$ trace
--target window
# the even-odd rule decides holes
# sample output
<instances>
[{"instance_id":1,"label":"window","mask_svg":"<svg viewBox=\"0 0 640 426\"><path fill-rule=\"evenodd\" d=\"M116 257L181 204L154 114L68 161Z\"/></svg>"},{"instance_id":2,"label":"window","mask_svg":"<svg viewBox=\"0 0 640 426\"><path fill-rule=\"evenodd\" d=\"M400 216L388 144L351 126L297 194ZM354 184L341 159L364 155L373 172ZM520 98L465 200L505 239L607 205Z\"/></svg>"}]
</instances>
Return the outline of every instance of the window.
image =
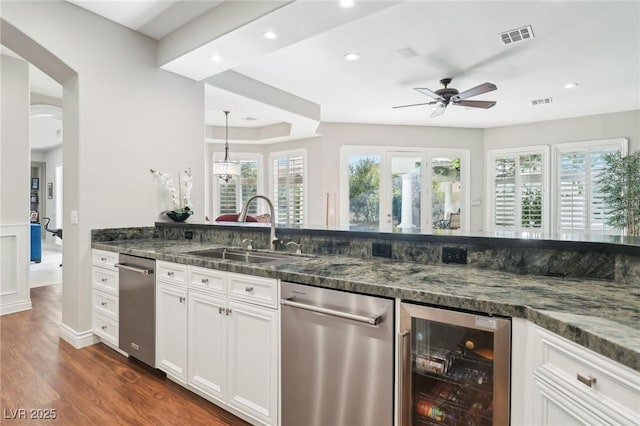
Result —
<instances>
[{"instance_id":1,"label":"window","mask_svg":"<svg viewBox=\"0 0 640 426\"><path fill-rule=\"evenodd\" d=\"M548 147L529 147L525 150L519 149L499 150L489 151L489 193L491 202L489 218L490 222L490 229L521 231L547 231L549 224L547 211L549 202L546 189L549 173L547 164L548 160Z\"/></svg>"},{"instance_id":2,"label":"window","mask_svg":"<svg viewBox=\"0 0 640 426\"><path fill-rule=\"evenodd\" d=\"M257 194L261 185L262 180L260 176L261 162L261 156L254 154L244 154L242 159L238 160L241 166L241 176L233 178L226 183L222 180L214 176L214 183L217 193L214 197L217 201L217 205L216 216L226 214L231 214L238 213L241 209L245 201L250 197ZM258 203L253 203L249 208L249 214L253 215L258 214ZM236 158L241 156L236 154Z\"/></svg>"},{"instance_id":3,"label":"window","mask_svg":"<svg viewBox=\"0 0 640 426\"><path fill-rule=\"evenodd\" d=\"M556 214L557 228L559 232L582 233L610 233L615 232L613 227L605 224L609 214L603 200L603 195L600 190L599 180L604 167L604 157L609 153L618 151L625 155L627 147L626 138L580 142L557 145L555 158L556 162Z\"/></svg>"},{"instance_id":4,"label":"window","mask_svg":"<svg viewBox=\"0 0 640 426\"><path fill-rule=\"evenodd\" d=\"M300 226L304 225L306 203L305 196L306 152L302 151L296 151L288 153L278 153L272 154L272 197L276 219L276 223L289 225Z\"/></svg>"}]
</instances>

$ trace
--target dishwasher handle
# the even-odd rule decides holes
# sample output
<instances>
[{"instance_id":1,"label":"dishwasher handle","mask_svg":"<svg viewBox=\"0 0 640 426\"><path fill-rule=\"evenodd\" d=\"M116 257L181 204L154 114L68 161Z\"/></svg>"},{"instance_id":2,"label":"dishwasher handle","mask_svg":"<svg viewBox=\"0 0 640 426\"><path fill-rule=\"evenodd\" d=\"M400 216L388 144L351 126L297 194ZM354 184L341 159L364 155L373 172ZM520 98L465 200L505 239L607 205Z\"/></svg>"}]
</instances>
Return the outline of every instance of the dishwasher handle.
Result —
<instances>
[{"instance_id":1,"label":"dishwasher handle","mask_svg":"<svg viewBox=\"0 0 640 426\"><path fill-rule=\"evenodd\" d=\"M293 301L291 296L288 298L281 298L280 303L282 305L302 309L333 316L370 324L376 326L383 322L383 315L379 315L367 316L354 314L321 307L297 302Z\"/></svg>"},{"instance_id":2,"label":"dishwasher handle","mask_svg":"<svg viewBox=\"0 0 640 426\"><path fill-rule=\"evenodd\" d=\"M121 263L116 263L114 266L118 268L127 270L139 273L143 275L148 275L151 273L153 273L153 269L142 268L125 264Z\"/></svg>"}]
</instances>

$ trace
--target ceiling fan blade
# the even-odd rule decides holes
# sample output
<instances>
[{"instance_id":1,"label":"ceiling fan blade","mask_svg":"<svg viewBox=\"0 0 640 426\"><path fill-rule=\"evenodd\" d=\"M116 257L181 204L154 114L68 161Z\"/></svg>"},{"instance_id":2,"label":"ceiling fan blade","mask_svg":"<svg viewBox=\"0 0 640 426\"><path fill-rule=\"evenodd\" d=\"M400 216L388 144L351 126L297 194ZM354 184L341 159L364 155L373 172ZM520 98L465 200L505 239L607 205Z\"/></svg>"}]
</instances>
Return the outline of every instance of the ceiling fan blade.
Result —
<instances>
[{"instance_id":1,"label":"ceiling fan blade","mask_svg":"<svg viewBox=\"0 0 640 426\"><path fill-rule=\"evenodd\" d=\"M444 98L431 90L427 88L414 88L414 90L440 101L444 100Z\"/></svg>"},{"instance_id":2,"label":"ceiling fan blade","mask_svg":"<svg viewBox=\"0 0 640 426\"><path fill-rule=\"evenodd\" d=\"M462 100L464 101L454 102L454 104L469 107L482 108L487 109L492 107L497 103L494 101L489 101L467 100Z\"/></svg>"},{"instance_id":3,"label":"ceiling fan blade","mask_svg":"<svg viewBox=\"0 0 640 426\"><path fill-rule=\"evenodd\" d=\"M496 85L492 83L487 82L482 84L462 92L454 96L450 99L455 102L471 97L488 92L493 91L497 89Z\"/></svg>"},{"instance_id":4,"label":"ceiling fan blade","mask_svg":"<svg viewBox=\"0 0 640 426\"><path fill-rule=\"evenodd\" d=\"M431 102L414 104L402 105L398 106L394 106L391 108L400 108L418 106L427 105L431 105L437 103L434 101Z\"/></svg>"},{"instance_id":5,"label":"ceiling fan blade","mask_svg":"<svg viewBox=\"0 0 640 426\"><path fill-rule=\"evenodd\" d=\"M434 117L439 116L443 114L446 108L446 105L443 103L439 103L437 108L434 109L431 115L431 117Z\"/></svg>"}]
</instances>

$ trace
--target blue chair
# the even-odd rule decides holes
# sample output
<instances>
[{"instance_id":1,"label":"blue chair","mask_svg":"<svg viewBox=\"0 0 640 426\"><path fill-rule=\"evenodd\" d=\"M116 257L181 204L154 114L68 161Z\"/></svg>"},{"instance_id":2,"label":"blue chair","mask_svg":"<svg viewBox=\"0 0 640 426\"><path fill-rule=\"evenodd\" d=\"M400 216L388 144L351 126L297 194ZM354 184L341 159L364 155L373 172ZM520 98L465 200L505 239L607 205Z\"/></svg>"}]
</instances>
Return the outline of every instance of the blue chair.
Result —
<instances>
[{"instance_id":1,"label":"blue chair","mask_svg":"<svg viewBox=\"0 0 640 426\"><path fill-rule=\"evenodd\" d=\"M42 234L41 225L32 223L30 226L30 260L40 264L42 256Z\"/></svg>"}]
</instances>

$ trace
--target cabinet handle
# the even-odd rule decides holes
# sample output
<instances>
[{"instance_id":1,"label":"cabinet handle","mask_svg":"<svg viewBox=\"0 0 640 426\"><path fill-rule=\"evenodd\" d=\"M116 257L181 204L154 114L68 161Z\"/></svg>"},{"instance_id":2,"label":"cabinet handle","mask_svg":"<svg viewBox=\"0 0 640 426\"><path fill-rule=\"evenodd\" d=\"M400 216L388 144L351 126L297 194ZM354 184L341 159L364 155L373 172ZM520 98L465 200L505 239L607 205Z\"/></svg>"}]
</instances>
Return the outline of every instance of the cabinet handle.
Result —
<instances>
[{"instance_id":1,"label":"cabinet handle","mask_svg":"<svg viewBox=\"0 0 640 426\"><path fill-rule=\"evenodd\" d=\"M208 278L202 278L201 281L204 284L208 284L209 280Z\"/></svg>"},{"instance_id":2,"label":"cabinet handle","mask_svg":"<svg viewBox=\"0 0 640 426\"><path fill-rule=\"evenodd\" d=\"M245 291L248 292L253 292L254 288L249 286L247 286L246 288L245 286Z\"/></svg>"},{"instance_id":3,"label":"cabinet handle","mask_svg":"<svg viewBox=\"0 0 640 426\"><path fill-rule=\"evenodd\" d=\"M220 307L219 308L219 314L223 314L224 308Z\"/></svg>"},{"instance_id":4,"label":"cabinet handle","mask_svg":"<svg viewBox=\"0 0 640 426\"><path fill-rule=\"evenodd\" d=\"M577 373L577 380L589 387L591 388L596 382L596 378L591 376L585 377Z\"/></svg>"},{"instance_id":5,"label":"cabinet handle","mask_svg":"<svg viewBox=\"0 0 640 426\"><path fill-rule=\"evenodd\" d=\"M179 297L179 302L182 303L185 301L185 297Z\"/></svg>"},{"instance_id":6,"label":"cabinet handle","mask_svg":"<svg viewBox=\"0 0 640 426\"><path fill-rule=\"evenodd\" d=\"M107 282L107 278L101 278L101 282L106 283Z\"/></svg>"},{"instance_id":7,"label":"cabinet handle","mask_svg":"<svg viewBox=\"0 0 640 426\"><path fill-rule=\"evenodd\" d=\"M106 330L108 328L106 327L108 326L105 325L101 326L102 331L103 330Z\"/></svg>"},{"instance_id":8,"label":"cabinet handle","mask_svg":"<svg viewBox=\"0 0 640 426\"><path fill-rule=\"evenodd\" d=\"M106 307L107 306L107 302L101 302L101 305Z\"/></svg>"},{"instance_id":9,"label":"cabinet handle","mask_svg":"<svg viewBox=\"0 0 640 426\"><path fill-rule=\"evenodd\" d=\"M105 257L101 257L101 261L104 262L106 262L107 258Z\"/></svg>"},{"instance_id":10,"label":"cabinet handle","mask_svg":"<svg viewBox=\"0 0 640 426\"><path fill-rule=\"evenodd\" d=\"M226 310L226 315L229 316L231 314L232 310L228 308Z\"/></svg>"},{"instance_id":11,"label":"cabinet handle","mask_svg":"<svg viewBox=\"0 0 640 426\"><path fill-rule=\"evenodd\" d=\"M167 276L172 277L174 276L174 272L167 272Z\"/></svg>"}]
</instances>

